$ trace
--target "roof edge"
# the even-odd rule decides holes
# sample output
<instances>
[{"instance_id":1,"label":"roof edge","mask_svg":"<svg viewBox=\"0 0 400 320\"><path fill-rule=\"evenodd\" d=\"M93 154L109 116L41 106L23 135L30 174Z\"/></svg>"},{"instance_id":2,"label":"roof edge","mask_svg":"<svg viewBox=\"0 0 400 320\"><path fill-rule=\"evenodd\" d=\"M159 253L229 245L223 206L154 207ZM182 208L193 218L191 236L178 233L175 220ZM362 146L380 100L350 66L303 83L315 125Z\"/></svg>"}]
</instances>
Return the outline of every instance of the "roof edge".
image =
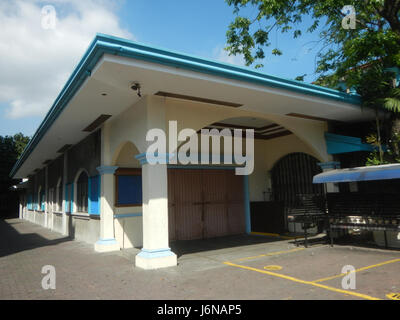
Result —
<instances>
[{"instance_id":1,"label":"roof edge","mask_svg":"<svg viewBox=\"0 0 400 320\"><path fill-rule=\"evenodd\" d=\"M82 84L91 74L91 72L104 53L141 60L180 68L193 71L267 86L338 101L354 105L360 107L361 98L357 95L344 93L337 90L327 88L294 80L277 77L252 70L252 69L206 59L146 45L140 43L125 39L103 34L97 34L87 50L69 78L32 138L10 172L10 176L14 177L17 172L29 156L41 139L57 118L78 90Z\"/></svg>"}]
</instances>

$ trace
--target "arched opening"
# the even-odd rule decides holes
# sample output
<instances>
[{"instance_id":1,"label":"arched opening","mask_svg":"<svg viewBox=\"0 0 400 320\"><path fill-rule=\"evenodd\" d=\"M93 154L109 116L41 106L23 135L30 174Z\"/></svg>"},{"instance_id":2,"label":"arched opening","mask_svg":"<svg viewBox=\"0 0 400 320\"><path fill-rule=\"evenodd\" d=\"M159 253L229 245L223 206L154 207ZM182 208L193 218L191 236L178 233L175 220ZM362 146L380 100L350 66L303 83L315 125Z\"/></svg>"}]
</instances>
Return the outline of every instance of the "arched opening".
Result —
<instances>
[{"instance_id":1,"label":"arched opening","mask_svg":"<svg viewBox=\"0 0 400 320\"><path fill-rule=\"evenodd\" d=\"M142 219L141 215L142 209L142 172L140 163L135 157L140 153L136 146L131 141L127 141L120 144L113 155L112 165L119 167L114 173L115 193L114 214L115 212L114 227L115 237L119 243L120 247L124 249L141 246L143 242L142 236Z\"/></svg>"},{"instance_id":2,"label":"arched opening","mask_svg":"<svg viewBox=\"0 0 400 320\"><path fill-rule=\"evenodd\" d=\"M131 142L128 141L121 144L117 149L114 154L112 164L121 168L140 168L140 162L134 157L139 154L139 152L135 145Z\"/></svg>"},{"instance_id":3,"label":"arched opening","mask_svg":"<svg viewBox=\"0 0 400 320\"><path fill-rule=\"evenodd\" d=\"M321 168L318 165L319 160L308 154L298 152L294 153L291 153L281 158L274 166L271 171L272 191L272 198L276 201L282 201L286 208L295 208L301 206L302 198L307 197L322 196L324 193L323 185L319 184L313 184L312 181L314 176L322 172Z\"/></svg>"},{"instance_id":4,"label":"arched opening","mask_svg":"<svg viewBox=\"0 0 400 320\"><path fill-rule=\"evenodd\" d=\"M79 212L84 213L88 213L88 195L89 197L88 182L89 178L87 173L83 170L78 177L76 181L76 211Z\"/></svg>"},{"instance_id":5,"label":"arched opening","mask_svg":"<svg viewBox=\"0 0 400 320\"><path fill-rule=\"evenodd\" d=\"M118 168L115 173L115 188L116 192L115 197L115 207L138 207L142 205L142 185L141 168L140 163L135 156L139 154L139 152L135 145L131 142L125 142L118 147L113 158L113 165L117 166Z\"/></svg>"},{"instance_id":6,"label":"arched opening","mask_svg":"<svg viewBox=\"0 0 400 320\"><path fill-rule=\"evenodd\" d=\"M197 129L198 149L202 155L206 152L213 155L219 152L221 161L219 166L211 162L205 164L200 161L197 167L188 167L179 162L174 166L170 165L168 174L169 232L171 240L184 240L206 238L244 233L249 231L275 233L283 233L286 229L285 216L283 207L277 204L276 199L292 199L292 194L305 193L320 193L319 189L311 184L313 173L320 170L317 164L321 156L314 148L312 144L306 142L294 132L302 127L293 130L264 116L258 117L243 116L227 118L207 125L202 129L224 131L233 138L227 143L232 143L232 153L234 157L229 165L224 163L226 151L224 135L219 137L220 142L216 149L202 150L201 145L201 131ZM271 181L271 170L279 159L283 159L287 154L304 154L295 158L295 164L288 174L293 176L294 171L308 170L291 180L287 179L278 184ZM235 130L242 130L242 138L246 137L245 129L254 129L254 142L252 152L247 153L247 143L244 139L237 145L233 144ZM236 174L236 169L239 165L235 155L248 155L247 162L253 162L254 169L249 175L241 176ZM183 154L182 148L188 142L184 142L178 146L178 154ZM274 189L278 189L278 194L270 197ZM285 160L281 168L287 168ZM236 146L242 146L240 150L236 150ZM279 164L276 171L281 170ZM306 163L312 159L311 164ZM321 131L321 140L323 135Z\"/></svg>"}]
</instances>

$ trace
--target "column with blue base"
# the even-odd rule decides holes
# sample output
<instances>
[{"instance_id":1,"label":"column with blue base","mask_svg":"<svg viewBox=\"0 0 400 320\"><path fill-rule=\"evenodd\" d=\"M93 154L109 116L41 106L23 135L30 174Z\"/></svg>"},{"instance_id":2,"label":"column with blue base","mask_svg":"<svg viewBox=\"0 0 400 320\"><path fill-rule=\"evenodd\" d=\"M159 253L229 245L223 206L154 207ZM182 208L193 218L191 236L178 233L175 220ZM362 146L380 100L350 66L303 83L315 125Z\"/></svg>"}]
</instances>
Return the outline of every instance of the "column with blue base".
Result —
<instances>
[{"instance_id":1,"label":"column with blue base","mask_svg":"<svg viewBox=\"0 0 400 320\"><path fill-rule=\"evenodd\" d=\"M100 212L100 238L95 244L95 251L102 252L119 251L120 247L114 236L114 196L114 172L119 167L111 166L102 166L97 168L101 176L100 189L101 187Z\"/></svg>"},{"instance_id":2,"label":"column with blue base","mask_svg":"<svg viewBox=\"0 0 400 320\"><path fill-rule=\"evenodd\" d=\"M136 266L145 269L155 269L169 267L177 265L177 256L173 253L169 247L168 222L168 195L167 172L167 166L166 161L159 163L153 163L145 153L136 157L140 162L142 166L142 183L143 205L143 248L140 253L136 256L135 260Z\"/></svg>"}]
</instances>

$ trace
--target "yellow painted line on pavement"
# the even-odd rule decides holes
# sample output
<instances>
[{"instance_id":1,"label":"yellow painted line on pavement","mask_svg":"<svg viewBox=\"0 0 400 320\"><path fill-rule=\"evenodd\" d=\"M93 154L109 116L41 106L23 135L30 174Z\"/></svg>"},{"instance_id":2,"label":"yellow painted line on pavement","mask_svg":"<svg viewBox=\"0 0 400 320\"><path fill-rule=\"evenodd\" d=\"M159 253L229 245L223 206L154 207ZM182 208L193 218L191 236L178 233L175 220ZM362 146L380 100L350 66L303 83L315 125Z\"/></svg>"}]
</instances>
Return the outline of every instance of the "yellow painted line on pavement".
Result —
<instances>
[{"instance_id":1,"label":"yellow painted line on pavement","mask_svg":"<svg viewBox=\"0 0 400 320\"><path fill-rule=\"evenodd\" d=\"M350 295L369 300L381 300L381 299L351 291L336 288L324 285L310 281L307 281L299 279L286 275L280 274L273 272L265 270L263 270L251 267L240 265L229 262L224 262L224 264L235 267L253 271L273 276L299 283L307 285L309 285L317 287L331 291L348 295Z\"/></svg>"},{"instance_id":2,"label":"yellow painted line on pavement","mask_svg":"<svg viewBox=\"0 0 400 320\"><path fill-rule=\"evenodd\" d=\"M294 248L296 249L292 249L283 251L279 251L263 254L255 256L242 258L233 260L234 261L244 261L259 258L269 256L279 255L281 254L294 252L303 250L306 248Z\"/></svg>"},{"instance_id":3,"label":"yellow painted line on pavement","mask_svg":"<svg viewBox=\"0 0 400 320\"><path fill-rule=\"evenodd\" d=\"M362 271L370 269L397 262L400 262L400 259L395 259L391 260L376 264L360 268L350 272L348 273L353 273ZM346 273L343 273L329 277L319 279L312 281L310 281L316 283L330 280L348 275Z\"/></svg>"},{"instance_id":4,"label":"yellow painted line on pavement","mask_svg":"<svg viewBox=\"0 0 400 320\"><path fill-rule=\"evenodd\" d=\"M386 297L392 300L400 300L400 293L390 293L386 295Z\"/></svg>"},{"instance_id":5,"label":"yellow painted line on pavement","mask_svg":"<svg viewBox=\"0 0 400 320\"><path fill-rule=\"evenodd\" d=\"M264 267L265 270L276 271L284 269L281 267L283 266L275 265L269 265Z\"/></svg>"},{"instance_id":6,"label":"yellow painted line on pavement","mask_svg":"<svg viewBox=\"0 0 400 320\"><path fill-rule=\"evenodd\" d=\"M258 235L274 237L278 237L284 239L293 240L291 239L301 238L299 237L286 236L274 233L270 233L254 232L249 233L253 235Z\"/></svg>"}]
</instances>

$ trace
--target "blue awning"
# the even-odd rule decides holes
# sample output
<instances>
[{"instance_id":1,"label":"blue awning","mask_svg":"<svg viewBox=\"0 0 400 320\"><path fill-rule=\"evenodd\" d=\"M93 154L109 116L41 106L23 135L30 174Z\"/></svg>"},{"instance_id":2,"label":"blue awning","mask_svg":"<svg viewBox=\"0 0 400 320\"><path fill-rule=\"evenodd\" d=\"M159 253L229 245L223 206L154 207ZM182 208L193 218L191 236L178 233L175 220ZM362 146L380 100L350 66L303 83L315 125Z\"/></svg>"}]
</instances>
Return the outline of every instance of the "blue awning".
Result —
<instances>
[{"instance_id":1,"label":"blue awning","mask_svg":"<svg viewBox=\"0 0 400 320\"><path fill-rule=\"evenodd\" d=\"M362 167L343 169L339 169L326 172L316 175L313 179L313 183L323 183L334 182L332 183L345 182L365 181L376 180L400 179L400 164L389 164L385 165Z\"/></svg>"}]
</instances>

